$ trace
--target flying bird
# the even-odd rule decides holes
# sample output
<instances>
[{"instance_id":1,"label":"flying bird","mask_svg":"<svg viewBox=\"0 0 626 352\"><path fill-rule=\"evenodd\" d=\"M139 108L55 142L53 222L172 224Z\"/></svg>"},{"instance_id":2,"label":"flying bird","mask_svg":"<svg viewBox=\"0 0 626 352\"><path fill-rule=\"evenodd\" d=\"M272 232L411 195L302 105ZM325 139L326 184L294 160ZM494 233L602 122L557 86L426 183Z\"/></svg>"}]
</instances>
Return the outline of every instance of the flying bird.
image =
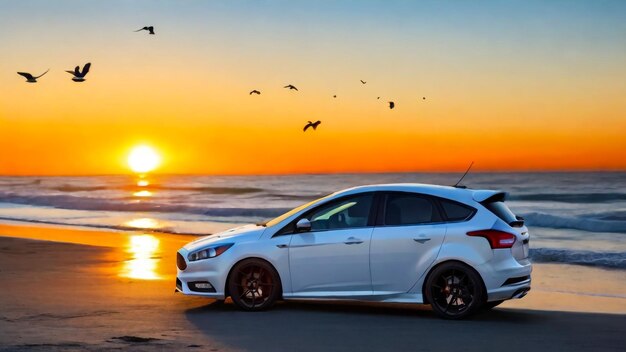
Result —
<instances>
[{"instance_id":1,"label":"flying bird","mask_svg":"<svg viewBox=\"0 0 626 352\"><path fill-rule=\"evenodd\" d=\"M291 90L295 90L298 91L298 89L294 86L291 84L288 85L283 87L286 88L287 88Z\"/></svg>"},{"instance_id":2,"label":"flying bird","mask_svg":"<svg viewBox=\"0 0 626 352\"><path fill-rule=\"evenodd\" d=\"M363 84L366 84L368 82L361 80L359 81Z\"/></svg>"},{"instance_id":3,"label":"flying bird","mask_svg":"<svg viewBox=\"0 0 626 352\"><path fill-rule=\"evenodd\" d=\"M390 109L394 109L395 105L396 104L392 101L387 102L389 103L389 107Z\"/></svg>"},{"instance_id":4,"label":"flying bird","mask_svg":"<svg viewBox=\"0 0 626 352\"><path fill-rule=\"evenodd\" d=\"M377 99L380 99L380 96L378 96Z\"/></svg>"},{"instance_id":5,"label":"flying bird","mask_svg":"<svg viewBox=\"0 0 626 352\"><path fill-rule=\"evenodd\" d=\"M333 95L333 98L336 98L337 96L338 95Z\"/></svg>"},{"instance_id":6,"label":"flying bird","mask_svg":"<svg viewBox=\"0 0 626 352\"><path fill-rule=\"evenodd\" d=\"M261 92L257 90L253 90L249 93L250 95L255 94L260 95L261 93Z\"/></svg>"},{"instance_id":7,"label":"flying bird","mask_svg":"<svg viewBox=\"0 0 626 352\"><path fill-rule=\"evenodd\" d=\"M85 78L84 78L89 71L90 69L91 63L87 63L83 68L82 73L80 70L80 66L76 66L73 72L68 70L64 71L67 72L75 76L71 79L76 82L81 82L85 81Z\"/></svg>"},{"instance_id":8,"label":"flying bird","mask_svg":"<svg viewBox=\"0 0 626 352\"><path fill-rule=\"evenodd\" d=\"M31 83L36 83L38 78L39 78L46 74L49 70L49 69L40 75L35 77L30 74L31 73L21 72L16 72L20 75L26 78L26 82Z\"/></svg>"},{"instance_id":9,"label":"flying bird","mask_svg":"<svg viewBox=\"0 0 626 352\"><path fill-rule=\"evenodd\" d=\"M426 97L421 98L424 100L426 100Z\"/></svg>"},{"instance_id":10,"label":"flying bird","mask_svg":"<svg viewBox=\"0 0 626 352\"><path fill-rule=\"evenodd\" d=\"M154 35L155 34L154 29L154 27L152 26L146 26L140 29L135 31L136 32L143 31L141 30L146 30L148 31L150 35Z\"/></svg>"},{"instance_id":11,"label":"flying bird","mask_svg":"<svg viewBox=\"0 0 626 352\"><path fill-rule=\"evenodd\" d=\"M317 127L320 123L321 125L321 121L318 120L315 122L308 121L308 124L304 126L303 131L306 132L309 127L312 127L315 131Z\"/></svg>"}]
</instances>

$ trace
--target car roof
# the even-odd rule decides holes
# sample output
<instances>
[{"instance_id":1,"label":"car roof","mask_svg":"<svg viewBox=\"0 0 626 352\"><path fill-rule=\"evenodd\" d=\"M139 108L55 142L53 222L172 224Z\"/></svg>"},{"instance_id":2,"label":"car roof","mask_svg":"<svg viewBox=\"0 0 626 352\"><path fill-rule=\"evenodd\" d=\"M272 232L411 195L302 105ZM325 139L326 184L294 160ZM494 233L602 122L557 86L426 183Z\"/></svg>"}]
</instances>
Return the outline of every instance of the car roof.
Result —
<instances>
[{"instance_id":1,"label":"car roof","mask_svg":"<svg viewBox=\"0 0 626 352\"><path fill-rule=\"evenodd\" d=\"M413 183L398 183L394 184L379 184L359 186L343 190L335 193L332 198L353 194L366 192L385 191L407 192L424 194L451 199L463 202L469 202L473 201L480 202L496 196L506 197L506 193L498 190L478 190L447 186L429 184Z\"/></svg>"}]
</instances>

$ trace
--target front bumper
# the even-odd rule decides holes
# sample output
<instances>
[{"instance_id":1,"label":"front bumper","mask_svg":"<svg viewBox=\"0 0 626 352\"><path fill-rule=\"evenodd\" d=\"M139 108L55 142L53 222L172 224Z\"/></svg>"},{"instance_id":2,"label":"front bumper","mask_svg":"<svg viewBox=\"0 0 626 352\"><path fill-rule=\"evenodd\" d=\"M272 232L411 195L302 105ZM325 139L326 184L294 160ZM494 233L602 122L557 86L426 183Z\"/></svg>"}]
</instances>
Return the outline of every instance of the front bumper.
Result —
<instances>
[{"instance_id":1,"label":"front bumper","mask_svg":"<svg viewBox=\"0 0 626 352\"><path fill-rule=\"evenodd\" d=\"M176 291L185 294L217 299L225 299L225 293L224 291L227 273L223 272L215 260L208 259L195 262L188 262L186 259L188 253L182 248L178 254L177 266ZM182 257L184 265L180 261Z\"/></svg>"}]
</instances>

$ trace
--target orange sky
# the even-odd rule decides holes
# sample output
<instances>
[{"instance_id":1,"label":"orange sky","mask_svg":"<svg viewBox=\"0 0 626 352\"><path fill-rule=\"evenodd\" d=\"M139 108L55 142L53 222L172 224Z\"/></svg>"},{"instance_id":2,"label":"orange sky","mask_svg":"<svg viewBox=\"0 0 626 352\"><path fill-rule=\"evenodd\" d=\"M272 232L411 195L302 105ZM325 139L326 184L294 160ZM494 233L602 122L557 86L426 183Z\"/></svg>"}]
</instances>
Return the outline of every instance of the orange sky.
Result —
<instances>
[{"instance_id":1,"label":"orange sky","mask_svg":"<svg viewBox=\"0 0 626 352\"><path fill-rule=\"evenodd\" d=\"M337 2L329 7L302 2L269 2L268 6L256 9L254 4L189 2L186 6L166 1L144 9L145 2L80 3L60 1L53 7L37 1L0 4L0 45L4 52L0 65L0 175L108 174L129 172L125 160L133 145L150 144L163 155L162 173L245 174L375 171L460 171L473 159L477 170L626 170L626 65L626 26L616 14L625 7L623 3L576 2L576 6L528 2L527 7L424 3L421 9L408 2ZM84 83L74 83L64 70L92 61L92 70ZM37 84L26 84L16 71L42 72L52 68ZM300 130L307 120L323 120L317 131L304 133ZM155 37L131 31L149 23L158 28ZM64 9L76 12L76 22L67 21ZM300 88L296 93L281 87L291 82ZM26 13L32 14L33 22L17 21ZM252 88L262 90L260 97L247 95ZM388 99L397 102L394 111L386 107ZM32 4L44 6L34 12Z\"/></svg>"}]
</instances>

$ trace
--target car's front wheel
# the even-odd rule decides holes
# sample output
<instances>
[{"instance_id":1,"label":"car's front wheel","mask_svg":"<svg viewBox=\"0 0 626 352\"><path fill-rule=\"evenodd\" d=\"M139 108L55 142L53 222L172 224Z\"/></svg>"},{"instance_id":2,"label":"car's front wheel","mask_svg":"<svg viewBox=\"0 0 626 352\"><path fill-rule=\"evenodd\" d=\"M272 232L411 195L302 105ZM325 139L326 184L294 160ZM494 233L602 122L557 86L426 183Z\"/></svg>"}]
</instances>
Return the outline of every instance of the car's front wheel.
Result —
<instances>
[{"instance_id":1,"label":"car's front wheel","mask_svg":"<svg viewBox=\"0 0 626 352\"><path fill-rule=\"evenodd\" d=\"M229 292L233 301L239 308L249 311L256 311L266 309L273 305L280 296L281 289L279 275L270 264L264 261L256 259L248 259L240 262L234 266L231 272L228 283Z\"/></svg>"},{"instance_id":2,"label":"car's front wheel","mask_svg":"<svg viewBox=\"0 0 626 352\"><path fill-rule=\"evenodd\" d=\"M471 314L480 308L484 300L484 296L481 278L476 272L462 263L452 262L442 264L434 269L429 276L425 284L425 292L427 300L431 305L434 312L441 317L447 319L461 319Z\"/></svg>"}]
</instances>

